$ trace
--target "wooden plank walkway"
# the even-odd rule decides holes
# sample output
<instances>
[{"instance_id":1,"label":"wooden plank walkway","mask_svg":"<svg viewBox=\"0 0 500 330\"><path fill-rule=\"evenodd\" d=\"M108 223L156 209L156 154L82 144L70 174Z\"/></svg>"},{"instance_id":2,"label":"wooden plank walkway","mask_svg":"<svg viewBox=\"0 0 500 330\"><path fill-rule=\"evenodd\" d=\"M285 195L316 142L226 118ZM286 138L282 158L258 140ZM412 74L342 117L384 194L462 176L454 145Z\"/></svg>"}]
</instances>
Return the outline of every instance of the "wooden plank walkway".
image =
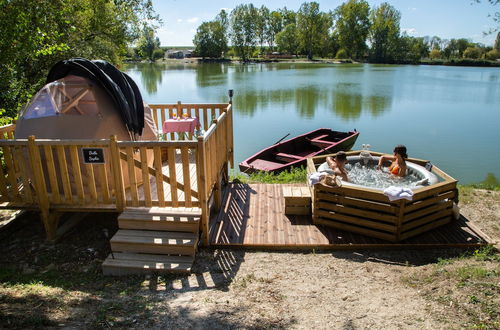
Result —
<instances>
[{"instance_id":1,"label":"wooden plank walkway","mask_svg":"<svg viewBox=\"0 0 500 330\"><path fill-rule=\"evenodd\" d=\"M274 184L245 184L233 183L226 188L225 195L220 213L210 221L210 244L217 247L240 247L274 249L357 249L396 248L400 249L456 247L461 248L478 247L490 243L488 237L475 228L468 220L461 216L459 220L434 230L398 243L393 243L386 241L322 226L313 225L311 216L290 216L284 214L284 199L282 193L282 185Z\"/></svg>"}]
</instances>

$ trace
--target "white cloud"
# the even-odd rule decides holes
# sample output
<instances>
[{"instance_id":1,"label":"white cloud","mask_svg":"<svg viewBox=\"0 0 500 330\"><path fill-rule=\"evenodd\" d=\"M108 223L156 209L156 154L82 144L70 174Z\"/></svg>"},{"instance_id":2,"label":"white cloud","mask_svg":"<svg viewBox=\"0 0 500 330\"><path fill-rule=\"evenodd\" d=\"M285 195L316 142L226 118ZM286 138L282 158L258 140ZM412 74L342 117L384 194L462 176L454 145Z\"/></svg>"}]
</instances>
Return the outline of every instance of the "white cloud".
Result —
<instances>
[{"instance_id":1,"label":"white cloud","mask_svg":"<svg viewBox=\"0 0 500 330\"><path fill-rule=\"evenodd\" d=\"M190 18L186 20L187 22L191 23L195 23L200 19L197 17L192 17L194 18Z\"/></svg>"},{"instance_id":2,"label":"white cloud","mask_svg":"<svg viewBox=\"0 0 500 330\"><path fill-rule=\"evenodd\" d=\"M412 35L416 34L417 30L414 28L404 28L403 27L402 32L406 32L407 34Z\"/></svg>"},{"instance_id":3,"label":"white cloud","mask_svg":"<svg viewBox=\"0 0 500 330\"><path fill-rule=\"evenodd\" d=\"M177 19L178 24L179 23L183 21L183 20L179 18L180 19Z\"/></svg>"}]
</instances>

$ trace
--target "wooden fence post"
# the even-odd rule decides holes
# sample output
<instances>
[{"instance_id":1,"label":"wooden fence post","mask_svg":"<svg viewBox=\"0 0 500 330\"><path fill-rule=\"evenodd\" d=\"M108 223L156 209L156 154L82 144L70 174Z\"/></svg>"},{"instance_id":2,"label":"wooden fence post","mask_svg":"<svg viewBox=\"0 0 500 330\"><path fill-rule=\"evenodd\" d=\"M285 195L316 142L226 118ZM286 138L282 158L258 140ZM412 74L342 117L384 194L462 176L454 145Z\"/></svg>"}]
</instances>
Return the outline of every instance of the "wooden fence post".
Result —
<instances>
[{"instance_id":1,"label":"wooden fence post","mask_svg":"<svg viewBox=\"0 0 500 330\"><path fill-rule=\"evenodd\" d=\"M115 134L110 137L110 148L111 162L112 160L111 166L113 173L114 182L115 190L116 206L118 211L122 212L125 206L125 199L123 179L122 171L120 161L119 149L117 143L117 138Z\"/></svg>"},{"instance_id":2,"label":"wooden fence post","mask_svg":"<svg viewBox=\"0 0 500 330\"><path fill-rule=\"evenodd\" d=\"M51 241L55 240L59 216L50 216L50 204L47 192L39 150L35 142L35 136L28 136L28 147L29 157L33 174L33 178L40 209L41 216L47 236L47 240Z\"/></svg>"},{"instance_id":3,"label":"wooden fence post","mask_svg":"<svg viewBox=\"0 0 500 330\"><path fill-rule=\"evenodd\" d=\"M227 123L228 139L227 137L228 148L227 153L228 151L228 161L230 164L231 168L234 168L234 146L233 125L233 114L232 103L230 103L228 107L227 116Z\"/></svg>"},{"instance_id":4,"label":"wooden fence post","mask_svg":"<svg viewBox=\"0 0 500 330\"><path fill-rule=\"evenodd\" d=\"M210 244L209 239L209 214L207 197L206 188L206 179L205 152L204 139L202 135L197 138L198 143L197 147L196 160L197 177L198 193L198 197L202 211L200 227L202 232L202 244L207 247Z\"/></svg>"}]
</instances>

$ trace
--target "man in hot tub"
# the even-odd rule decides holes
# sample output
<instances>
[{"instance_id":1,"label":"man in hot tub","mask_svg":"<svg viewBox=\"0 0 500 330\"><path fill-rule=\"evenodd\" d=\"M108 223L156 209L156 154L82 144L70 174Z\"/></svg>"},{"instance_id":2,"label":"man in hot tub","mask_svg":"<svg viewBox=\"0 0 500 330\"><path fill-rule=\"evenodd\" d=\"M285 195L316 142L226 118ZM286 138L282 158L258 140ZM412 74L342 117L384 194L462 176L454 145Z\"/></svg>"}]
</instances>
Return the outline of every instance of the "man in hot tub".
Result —
<instances>
[{"instance_id":1,"label":"man in hot tub","mask_svg":"<svg viewBox=\"0 0 500 330\"><path fill-rule=\"evenodd\" d=\"M326 161L331 170L344 181L348 182L349 181L345 167L347 160L345 152L341 151L339 151L334 158L327 156Z\"/></svg>"}]
</instances>

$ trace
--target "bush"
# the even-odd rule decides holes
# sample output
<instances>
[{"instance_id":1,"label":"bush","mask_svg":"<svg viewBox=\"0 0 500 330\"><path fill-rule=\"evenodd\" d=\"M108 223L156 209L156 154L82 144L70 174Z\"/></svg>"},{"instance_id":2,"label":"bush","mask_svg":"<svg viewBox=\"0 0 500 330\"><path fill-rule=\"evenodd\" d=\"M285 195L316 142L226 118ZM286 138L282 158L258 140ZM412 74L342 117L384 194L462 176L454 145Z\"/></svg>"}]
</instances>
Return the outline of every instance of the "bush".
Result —
<instances>
[{"instance_id":1,"label":"bush","mask_svg":"<svg viewBox=\"0 0 500 330\"><path fill-rule=\"evenodd\" d=\"M156 60L164 57L165 51L163 49L159 48L158 48L154 50L152 56L153 56L153 60Z\"/></svg>"},{"instance_id":2,"label":"bush","mask_svg":"<svg viewBox=\"0 0 500 330\"><path fill-rule=\"evenodd\" d=\"M495 60L500 58L500 51L495 49L493 49L489 51L485 54L485 59L490 60Z\"/></svg>"},{"instance_id":3,"label":"bush","mask_svg":"<svg viewBox=\"0 0 500 330\"><path fill-rule=\"evenodd\" d=\"M236 55L235 50L232 48L231 48L226 52L225 57L235 57Z\"/></svg>"},{"instance_id":4,"label":"bush","mask_svg":"<svg viewBox=\"0 0 500 330\"><path fill-rule=\"evenodd\" d=\"M349 58L349 57L345 49L339 49L336 54L335 58L338 59L345 59Z\"/></svg>"},{"instance_id":5,"label":"bush","mask_svg":"<svg viewBox=\"0 0 500 330\"><path fill-rule=\"evenodd\" d=\"M467 47L464 52L463 55L464 58L475 59L479 59L481 55L481 49L480 49L476 47Z\"/></svg>"},{"instance_id":6,"label":"bush","mask_svg":"<svg viewBox=\"0 0 500 330\"><path fill-rule=\"evenodd\" d=\"M432 49L429 54L429 57L432 59L437 59L441 58L441 52L437 49Z\"/></svg>"}]
</instances>

